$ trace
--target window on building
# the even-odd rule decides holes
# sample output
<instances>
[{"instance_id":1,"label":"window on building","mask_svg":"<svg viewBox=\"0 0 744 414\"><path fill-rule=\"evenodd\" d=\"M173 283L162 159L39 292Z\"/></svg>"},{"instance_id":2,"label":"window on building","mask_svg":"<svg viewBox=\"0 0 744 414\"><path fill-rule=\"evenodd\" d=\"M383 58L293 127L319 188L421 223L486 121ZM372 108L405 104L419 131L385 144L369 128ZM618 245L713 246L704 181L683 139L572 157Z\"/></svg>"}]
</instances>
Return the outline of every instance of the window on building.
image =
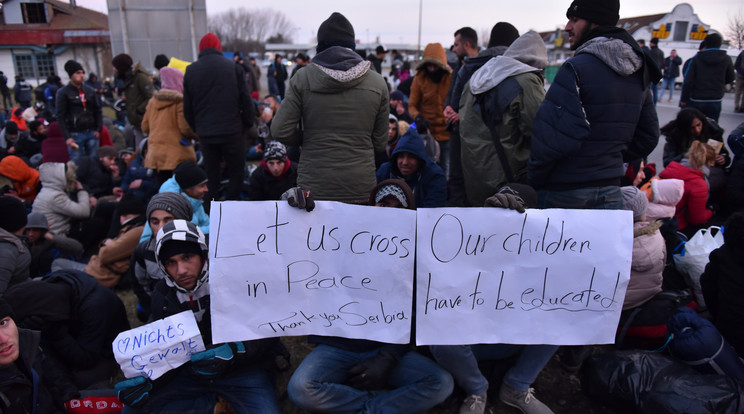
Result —
<instances>
[{"instance_id":1,"label":"window on building","mask_svg":"<svg viewBox=\"0 0 744 414\"><path fill-rule=\"evenodd\" d=\"M49 76L55 74L55 64L54 55L46 54L26 54L22 55L14 55L15 73L27 79L44 79Z\"/></svg>"},{"instance_id":2,"label":"window on building","mask_svg":"<svg viewBox=\"0 0 744 414\"><path fill-rule=\"evenodd\" d=\"M41 2L39 3L21 3L23 15L24 23L28 24L43 23L47 23L45 5L45 3Z\"/></svg>"},{"instance_id":3,"label":"window on building","mask_svg":"<svg viewBox=\"0 0 744 414\"><path fill-rule=\"evenodd\" d=\"M686 36L688 29L689 22L683 21L677 21L674 27L674 32L673 41L680 41L684 42L686 40Z\"/></svg>"}]
</instances>

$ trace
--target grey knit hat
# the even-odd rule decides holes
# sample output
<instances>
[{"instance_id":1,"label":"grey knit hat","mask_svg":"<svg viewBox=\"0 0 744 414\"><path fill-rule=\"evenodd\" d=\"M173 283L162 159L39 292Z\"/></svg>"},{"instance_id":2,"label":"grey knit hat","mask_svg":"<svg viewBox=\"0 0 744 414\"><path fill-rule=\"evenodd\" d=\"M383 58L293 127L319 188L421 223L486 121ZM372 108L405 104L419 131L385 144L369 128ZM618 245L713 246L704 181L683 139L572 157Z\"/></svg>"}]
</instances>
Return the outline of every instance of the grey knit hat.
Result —
<instances>
[{"instance_id":1,"label":"grey knit hat","mask_svg":"<svg viewBox=\"0 0 744 414\"><path fill-rule=\"evenodd\" d=\"M172 214L175 219L191 220L193 213L193 209L191 204L187 198L181 194L172 192L166 192L162 193L158 193L152 197L147 207L146 216L148 219L153 211L158 210L163 210Z\"/></svg>"},{"instance_id":2,"label":"grey knit hat","mask_svg":"<svg viewBox=\"0 0 744 414\"><path fill-rule=\"evenodd\" d=\"M270 141L267 145L264 154L264 158L267 160L276 159L280 160L285 161L287 157L287 150L285 145L277 141Z\"/></svg>"},{"instance_id":3,"label":"grey knit hat","mask_svg":"<svg viewBox=\"0 0 744 414\"><path fill-rule=\"evenodd\" d=\"M46 217L43 213L37 212L30 212L27 217L27 223L26 227L33 229L42 229L47 230L49 229L48 225L48 221Z\"/></svg>"},{"instance_id":4,"label":"grey knit hat","mask_svg":"<svg viewBox=\"0 0 744 414\"><path fill-rule=\"evenodd\" d=\"M621 188L623 199L623 209L633 211L633 216L634 222L641 221L646 214L648 206L648 200L646 194L633 186L625 186Z\"/></svg>"}]
</instances>

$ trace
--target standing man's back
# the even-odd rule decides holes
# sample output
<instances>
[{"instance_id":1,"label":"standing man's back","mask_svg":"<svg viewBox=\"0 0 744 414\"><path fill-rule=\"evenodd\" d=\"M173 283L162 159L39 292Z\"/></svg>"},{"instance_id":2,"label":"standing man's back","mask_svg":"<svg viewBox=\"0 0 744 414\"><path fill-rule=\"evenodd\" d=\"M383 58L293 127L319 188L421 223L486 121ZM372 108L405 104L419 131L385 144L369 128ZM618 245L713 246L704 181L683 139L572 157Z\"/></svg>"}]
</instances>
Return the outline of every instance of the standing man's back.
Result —
<instances>
[{"instance_id":1,"label":"standing man's back","mask_svg":"<svg viewBox=\"0 0 744 414\"><path fill-rule=\"evenodd\" d=\"M732 62L725 50L720 49L722 42L722 36L716 33L707 35L701 44L702 50L693 57L690 64L684 71L684 80L680 102L680 106L688 106L697 108L708 117L718 121L720 115L726 84L733 83L735 76Z\"/></svg>"},{"instance_id":2,"label":"standing man's back","mask_svg":"<svg viewBox=\"0 0 744 414\"><path fill-rule=\"evenodd\" d=\"M656 147L659 133L658 121L648 86L659 80L658 71L651 72L643 53L633 38L623 29L614 27L618 20L619 0L574 0L567 12L568 22L566 27L571 47L577 53L561 67L534 120L531 156L528 169L529 182L538 190L538 207L589 208L622 209L622 197L619 186L623 170L623 160L645 157Z\"/></svg>"},{"instance_id":3,"label":"standing man's back","mask_svg":"<svg viewBox=\"0 0 744 414\"><path fill-rule=\"evenodd\" d=\"M209 193L206 198L212 201L218 194L221 176L220 163L225 160L225 171L229 181L226 191L225 198L229 200L238 200L244 176L244 166L245 148L243 134L244 129L251 126L255 117L253 105L245 86L243 71L231 60L223 56L219 39L213 33L207 33L201 40L199 46L200 51L198 60L188 66L184 79L184 101L183 106L184 116L194 132L199 136L208 178Z\"/></svg>"},{"instance_id":4,"label":"standing man's back","mask_svg":"<svg viewBox=\"0 0 744 414\"><path fill-rule=\"evenodd\" d=\"M369 189L376 185L374 153L384 151L388 135L389 95L384 79L371 68L371 63L362 59L354 50L354 30L349 21L340 13L334 13L319 27L317 53L309 65L297 73L290 83L286 95L271 125L272 136L287 146L302 145L298 174L298 185L313 192L314 198L363 204L368 201ZM303 140L299 142L295 129L301 119L303 126Z\"/></svg>"}]
</instances>

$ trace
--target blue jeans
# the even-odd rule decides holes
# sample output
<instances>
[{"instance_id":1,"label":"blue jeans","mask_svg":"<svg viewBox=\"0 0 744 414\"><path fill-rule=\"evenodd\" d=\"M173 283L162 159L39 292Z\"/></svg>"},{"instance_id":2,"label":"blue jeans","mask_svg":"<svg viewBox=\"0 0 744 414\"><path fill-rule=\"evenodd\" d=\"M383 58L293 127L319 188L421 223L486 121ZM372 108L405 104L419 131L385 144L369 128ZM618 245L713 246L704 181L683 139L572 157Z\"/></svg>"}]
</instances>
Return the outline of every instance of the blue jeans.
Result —
<instances>
[{"instance_id":1,"label":"blue jeans","mask_svg":"<svg viewBox=\"0 0 744 414\"><path fill-rule=\"evenodd\" d=\"M663 78L659 99L663 99L664 92L668 87L669 89L669 100L673 99L673 95L675 87L676 79L677 78Z\"/></svg>"},{"instance_id":2,"label":"blue jeans","mask_svg":"<svg viewBox=\"0 0 744 414\"><path fill-rule=\"evenodd\" d=\"M148 402L140 409L125 407L123 414L148 413L196 414L213 413L218 396L223 397L237 413L280 413L280 409L276 398L273 381L264 369L251 369L234 372L210 380L191 373L187 367L180 369L176 376L162 388L154 390Z\"/></svg>"},{"instance_id":3,"label":"blue jeans","mask_svg":"<svg viewBox=\"0 0 744 414\"><path fill-rule=\"evenodd\" d=\"M656 105L658 98L658 83L652 82L651 86L651 90L652 90L654 106Z\"/></svg>"},{"instance_id":4,"label":"blue jeans","mask_svg":"<svg viewBox=\"0 0 744 414\"><path fill-rule=\"evenodd\" d=\"M343 384L351 368L377 354L377 350L359 353L321 344L317 346L302 362L290 379L287 389L289 397L295 405L305 410L316 412L355 413L403 413L424 412L442 402L451 394L453 387L453 378L434 362L427 358L414 352L408 352L393 370L388 379L389 391L371 391L359 390Z\"/></svg>"},{"instance_id":5,"label":"blue jeans","mask_svg":"<svg viewBox=\"0 0 744 414\"><path fill-rule=\"evenodd\" d=\"M556 191L554 190L544 190L538 191L538 197L537 204L540 209L554 208L577 209L614 209L619 210L623 208L623 197L619 186L603 186L601 187L590 187L571 190Z\"/></svg>"},{"instance_id":6,"label":"blue jeans","mask_svg":"<svg viewBox=\"0 0 744 414\"><path fill-rule=\"evenodd\" d=\"M711 118L717 122L719 121L720 114L722 107L721 101L694 101L690 98L687 102L687 107L691 107L699 109L704 114L708 117Z\"/></svg>"},{"instance_id":7,"label":"blue jeans","mask_svg":"<svg viewBox=\"0 0 744 414\"><path fill-rule=\"evenodd\" d=\"M430 350L438 363L450 372L459 386L469 395L484 395L488 389L488 381L482 374L478 366L478 360L496 360L503 359L518 355L518 359L513 367L508 370L504 377L503 382L513 389L524 391L528 390L539 374L552 357L558 347L557 345L524 345L502 344L479 344L477 345L459 345L429 346Z\"/></svg>"},{"instance_id":8,"label":"blue jeans","mask_svg":"<svg viewBox=\"0 0 744 414\"><path fill-rule=\"evenodd\" d=\"M86 156L90 158L96 158L99 146L99 138L94 135L92 131L87 132L75 132L71 133L71 137L79 147L78 149L74 149L68 146L70 160L75 161L81 156Z\"/></svg>"}]
</instances>

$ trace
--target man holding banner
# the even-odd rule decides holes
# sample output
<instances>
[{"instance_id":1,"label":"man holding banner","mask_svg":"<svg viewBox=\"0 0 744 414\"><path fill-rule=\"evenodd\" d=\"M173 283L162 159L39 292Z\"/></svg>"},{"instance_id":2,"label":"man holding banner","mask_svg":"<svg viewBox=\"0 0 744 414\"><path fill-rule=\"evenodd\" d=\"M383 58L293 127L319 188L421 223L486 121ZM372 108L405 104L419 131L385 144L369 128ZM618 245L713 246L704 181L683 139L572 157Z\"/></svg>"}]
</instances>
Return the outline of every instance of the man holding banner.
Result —
<instances>
[{"instance_id":1,"label":"man holding banner","mask_svg":"<svg viewBox=\"0 0 744 414\"><path fill-rule=\"evenodd\" d=\"M191 361L156 380L140 376L120 382L116 387L119 399L128 406L125 412L159 413L163 412L196 413L213 412L218 395L222 397L238 412L280 413L271 377L264 365L267 361L273 362L271 352L278 339L266 339L218 344L212 344L207 246L204 235L195 224L184 220L174 220L164 225L157 234L156 257L159 266L167 276L157 284L152 296L152 319L160 319L188 310L193 312L207 350L191 355Z\"/></svg>"}]
</instances>

